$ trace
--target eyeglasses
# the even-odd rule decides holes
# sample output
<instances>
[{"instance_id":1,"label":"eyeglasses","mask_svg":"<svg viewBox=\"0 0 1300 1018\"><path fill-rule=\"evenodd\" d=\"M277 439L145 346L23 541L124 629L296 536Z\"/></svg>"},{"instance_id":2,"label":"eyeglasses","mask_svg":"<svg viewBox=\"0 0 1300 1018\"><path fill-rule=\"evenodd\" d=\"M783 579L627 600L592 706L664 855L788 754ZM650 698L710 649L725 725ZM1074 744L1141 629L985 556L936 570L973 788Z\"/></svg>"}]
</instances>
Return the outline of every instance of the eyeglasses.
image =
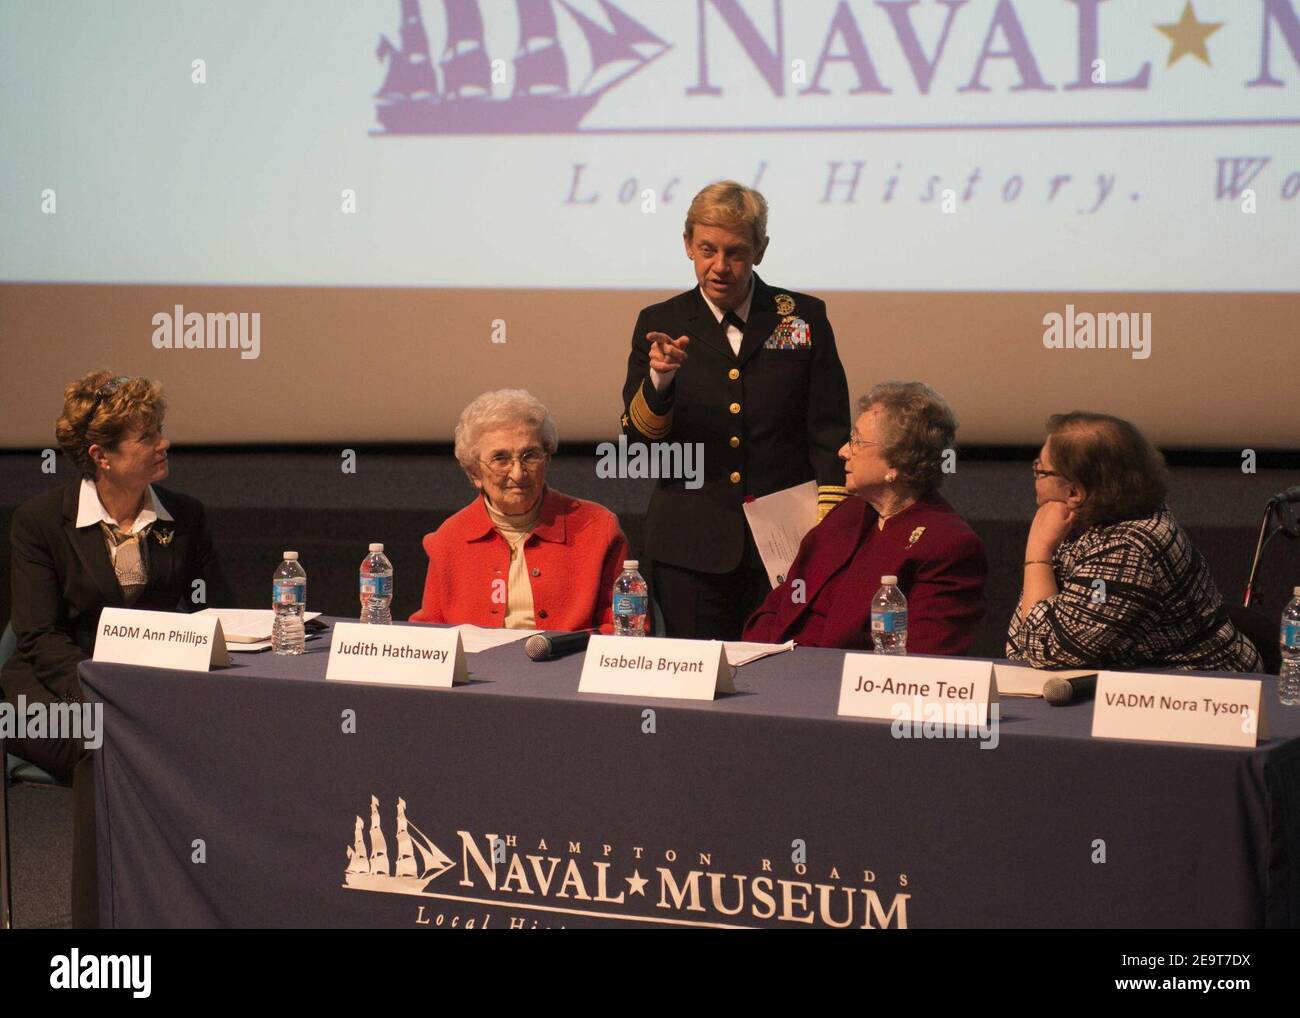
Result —
<instances>
[{"instance_id":1,"label":"eyeglasses","mask_svg":"<svg viewBox=\"0 0 1300 1018\"><path fill-rule=\"evenodd\" d=\"M131 380L129 376L119 376L102 385L96 392L90 409L84 419L82 427L87 429L92 421L100 405L109 397L114 394L121 385Z\"/></svg>"},{"instance_id":2,"label":"eyeglasses","mask_svg":"<svg viewBox=\"0 0 1300 1018\"><path fill-rule=\"evenodd\" d=\"M869 446L877 446L881 444L879 443L858 438L855 432L851 432L847 439L847 443L855 453L859 448Z\"/></svg>"},{"instance_id":3,"label":"eyeglasses","mask_svg":"<svg viewBox=\"0 0 1300 1018\"><path fill-rule=\"evenodd\" d=\"M524 471L531 472L537 469L548 459L548 454L543 450L534 448L526 450L517 456L512 455L502 452L496 454L488 459L479 461L494 475L504 477L510 473L515 462L519 462Z\"/></svg>"},{"instance_id":4,"label":"eyeglasses","mask_svg":"<svg viewBox=\"0 0 1300 1018\"><path fill-rule=\"evenodd\" d=\"M1031 466L1031 470L1036 480L1048 477L1059 477L1063 475L1055 471L1042 469L1040 465L1040 459L1035 459Z\"/></svg>"}]
</instances>

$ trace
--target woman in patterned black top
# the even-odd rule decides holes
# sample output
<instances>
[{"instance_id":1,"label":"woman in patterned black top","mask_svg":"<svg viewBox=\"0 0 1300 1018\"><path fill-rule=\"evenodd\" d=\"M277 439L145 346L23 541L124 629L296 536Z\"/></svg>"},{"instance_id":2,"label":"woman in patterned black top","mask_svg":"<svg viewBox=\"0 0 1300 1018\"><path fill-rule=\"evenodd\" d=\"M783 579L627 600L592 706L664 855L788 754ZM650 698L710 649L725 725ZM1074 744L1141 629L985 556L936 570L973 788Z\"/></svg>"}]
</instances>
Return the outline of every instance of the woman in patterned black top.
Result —
<instances>
[{"instance_id":1,"label":"woman in patterned black top","mask_svg":"<svg viewBox=\"0 0 1300 1018\"><path fill-rule=\"evenodd\" d=\"M1165 505L1166 471L1162 455L1131 423L1112 416L1078 411L1049 418L1049 433L1033 466L1038 509L1027 539L1021 600L1009 626L1006 655L1039 667L1167 668L1258 672L1263 666L1255 646L1232 625L1205 561Z\"/></svg>"}]
</instances>

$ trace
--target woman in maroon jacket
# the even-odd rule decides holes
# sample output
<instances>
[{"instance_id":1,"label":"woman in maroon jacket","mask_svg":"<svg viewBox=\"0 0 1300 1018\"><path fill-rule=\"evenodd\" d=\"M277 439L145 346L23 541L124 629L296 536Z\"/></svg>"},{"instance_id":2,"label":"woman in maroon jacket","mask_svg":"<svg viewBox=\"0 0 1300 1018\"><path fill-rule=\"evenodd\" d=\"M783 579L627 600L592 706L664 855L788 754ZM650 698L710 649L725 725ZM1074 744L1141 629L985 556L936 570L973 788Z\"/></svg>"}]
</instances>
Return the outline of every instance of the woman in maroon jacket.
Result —
<instances>
[{"instance_id":1,"label":"woman in maroon jacket","mask_svg":"<svg viewBox=\"0 0 1300 1018\"><path fill-rule=\"evenodd\" d=\"M803 645L871 649L870 602L884 575L895 575L909 606L908 652L926 654L961 654L968 650L984 611L983 588L988 567L981 542L959 514L937 493L945 455L953 446L958 422L940 394L920 382L885 382L874 387L859 403L860 416L839 455L846 463L846 487L850 495L805 536L785 582L771 592L746 625L743 639L764 642L794 640Z\"/></svg>"}]
</instances>

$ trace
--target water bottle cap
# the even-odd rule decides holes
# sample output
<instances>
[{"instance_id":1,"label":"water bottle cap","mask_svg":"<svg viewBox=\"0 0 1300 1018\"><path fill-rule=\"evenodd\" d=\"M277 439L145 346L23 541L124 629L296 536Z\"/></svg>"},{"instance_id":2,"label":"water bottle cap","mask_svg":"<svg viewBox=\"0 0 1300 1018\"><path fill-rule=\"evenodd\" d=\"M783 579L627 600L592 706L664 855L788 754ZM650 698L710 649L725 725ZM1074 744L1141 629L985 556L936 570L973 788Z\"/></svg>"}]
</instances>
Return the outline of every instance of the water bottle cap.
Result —
<instances>
[{"instance_id":1,"label":"water bottle cap","mask_svg":"<svg viewBox=\"0 0 1300 1018\"><path fill-rule=\"evenodd\" d=\"M371 553L382 553L384 550L384 545L381 543L370 543L368 547Z\"/></svg>"},{"instance_id":2,"label":"water bottle cap","mask_svg":"<svg viewBox=\"0 0 1300 1018\"><path fill-rule=\"evenodd\" d=\"M625 560L623 563L623 570L637 570L639 566L638 560Z\"/></svg>"},{"instance_id":3,"label":"water bottle cap","mask_svg":"<svg viewBox=\"0 0 1300 1018\"><path fill-rule=\"evenodd\" d=\"M283 556L284 560L289 561L297 561L299 556L298 551L284 551Z\"/></svg>"},{"instance_id":4,"label":"water bottle cap","mask_svg":"<svg viewBox=\"0 0 1300 1018\"><path fill-rule=\"evenodd\" d=\"M885 575L881 577L881 585L897 585L897 575Z\"/></svg>"}]
</instances>

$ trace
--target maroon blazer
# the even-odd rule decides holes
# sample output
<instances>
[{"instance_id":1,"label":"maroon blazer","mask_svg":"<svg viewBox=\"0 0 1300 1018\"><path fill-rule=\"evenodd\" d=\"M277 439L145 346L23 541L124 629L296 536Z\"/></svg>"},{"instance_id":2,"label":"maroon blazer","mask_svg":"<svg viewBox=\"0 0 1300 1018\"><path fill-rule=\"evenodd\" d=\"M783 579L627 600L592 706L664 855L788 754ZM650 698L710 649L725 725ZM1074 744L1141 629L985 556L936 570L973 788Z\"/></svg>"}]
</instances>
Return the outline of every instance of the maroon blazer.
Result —
<instances>
[{"instance_id":1,"label":"maroon blazer","mask_svg":"<svg viewBox=\"0 0 1300 1018\"><path fill-rule=\"evenodd\" d=\"M805 536L785 582L771 592L746 624L743 640L780 643L792 639L803 645L870 650L870 602L884 575L896 575L909 606L908 652L954 656L968 651L985 610L983 593L988 566L981 541L956 511L938 493L930 493L877 528L878 513L864 500L849 496ZM802 592L793 585L800 578L805 582Z\"/></svg>"}]
</instances>

